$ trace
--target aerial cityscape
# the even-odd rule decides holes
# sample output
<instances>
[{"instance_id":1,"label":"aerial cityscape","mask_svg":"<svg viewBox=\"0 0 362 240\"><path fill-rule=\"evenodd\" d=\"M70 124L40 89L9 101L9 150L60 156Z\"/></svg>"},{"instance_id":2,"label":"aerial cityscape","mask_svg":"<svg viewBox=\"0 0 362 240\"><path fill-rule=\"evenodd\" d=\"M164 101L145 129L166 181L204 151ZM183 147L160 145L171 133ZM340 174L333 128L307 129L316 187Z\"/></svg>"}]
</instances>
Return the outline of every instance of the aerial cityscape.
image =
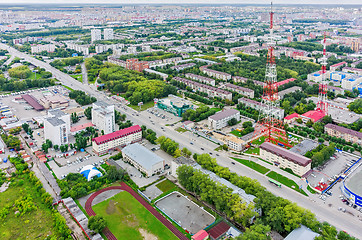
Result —
<instances>
[{"instance_id":1,"label":"aerial cityscape","mask_svg":"<svg viewBox=\"0 0 362 240\"><path fill-rule=\"evenodd\" d=\"M93 240L207 240L231 239L240 240L362 240L362 6L360 2L321 2L314 5L307 2L260 2L250 3L203 1L175 2L171 1L129 2L125 4L114 1L65 1L48 2L23 0L0 4L0 239Z\"/></svg>"}]
</instances>

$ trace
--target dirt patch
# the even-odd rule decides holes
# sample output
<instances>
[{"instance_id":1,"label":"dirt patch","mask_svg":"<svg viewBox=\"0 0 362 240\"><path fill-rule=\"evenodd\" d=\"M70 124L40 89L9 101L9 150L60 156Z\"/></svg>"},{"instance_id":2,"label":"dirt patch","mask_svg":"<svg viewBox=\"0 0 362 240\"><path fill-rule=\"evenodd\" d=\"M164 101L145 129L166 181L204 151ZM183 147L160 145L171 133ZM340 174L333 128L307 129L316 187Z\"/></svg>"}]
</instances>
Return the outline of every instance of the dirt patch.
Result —
<instances>
[{"instance_id":1,"label":"dirt patch","mask_svg":"<svg viewBox=\"0 0 362 240\"><path fill-rule=\"evenodd\" d=\"M115 202L112 200L111 199L106 209L106 213L109 215L113 214L114 213L116 209Z\"/></svg>"},{"instance_id":2,"label":"dirt patch","mask_svg":"<svg viewBox=\"0 0 362 240\"><path fill-rule=\"evenodd\" d=\"M126 223L128 226L133 228L139 225L139 223L135 215L133 214L129 214L131 215L127 215L125 218Z\"/></svg>"},{"instance_id":3,"label":"dirt patch","mask_svg":"<svg viewBox=\"0 0 362 240\"><path fill-rule=\"evenodd\" d=\"M157 236L154 235L150 233L147 230L140 228L138 229L142 236L144 240L158 240Z\"/></svg>"}]
</instances>

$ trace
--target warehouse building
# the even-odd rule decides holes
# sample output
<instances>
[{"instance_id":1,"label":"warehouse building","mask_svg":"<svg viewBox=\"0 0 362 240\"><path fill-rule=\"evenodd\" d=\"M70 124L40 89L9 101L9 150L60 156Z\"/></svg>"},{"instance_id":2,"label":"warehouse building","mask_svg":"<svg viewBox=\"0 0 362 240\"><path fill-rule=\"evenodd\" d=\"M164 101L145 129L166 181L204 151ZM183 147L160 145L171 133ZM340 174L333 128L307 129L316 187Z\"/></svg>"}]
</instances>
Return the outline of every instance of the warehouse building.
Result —
<instances>
[{"instance_id":1,"label":"warehouse building","mask_svg":"<svg viewBox=\"0 0 362 240\"><path fill-rule=\"evenodd\" d=\"M130 163L134 166L140 171L144 173L148 177L158 173L160 173L164 170L165 160L160 157L151 151L141 145L137 143L134 143L123 148L122 150L123 160Z\"/></svg>"},{"instance_id":2,"label":"warehouse building","mask_svg":"<svg viewBox=\"0 0 362 240\"><path fill-rule=\"evenodd\" d=\"M109 151L110 150L125 146L125 145L130 144L141 141L142 139L142 130L140 126L139 125L135 125L115 132L97 137L92 140L92 143L93 151L99 155L103 154Z\"/></svg>"},{"instance_id":3,"label":"warehouse building","mask_svg":"<svg viewBox=\"0 0 362 240\"><path fill-rule=\"evenodd\" d=\"M260 145L260 157L265 160L283 169L288 168L292 170L296 175L302 176L310 170L311 170L311 159L308 158L273 144L269 142L265 142Z\"/></svg>"}]
</instances>

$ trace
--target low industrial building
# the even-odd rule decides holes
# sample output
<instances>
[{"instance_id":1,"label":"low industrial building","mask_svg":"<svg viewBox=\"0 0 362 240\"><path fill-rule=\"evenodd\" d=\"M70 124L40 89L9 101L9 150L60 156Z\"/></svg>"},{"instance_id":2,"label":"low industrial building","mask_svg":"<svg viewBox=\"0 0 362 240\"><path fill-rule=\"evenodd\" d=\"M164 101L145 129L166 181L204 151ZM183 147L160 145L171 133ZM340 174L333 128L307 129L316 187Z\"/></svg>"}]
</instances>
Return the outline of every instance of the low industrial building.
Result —
<instances>
[{"instance_id":1,"label":"low industrial building","mask_svg":"<svg viewBox=\"0 0 362 240\"><path fill-rule=\"evenodd\" d=\"M227 126L228 125L228 121L234 118L239 122L240 120L240 113L238 110L232 109L229 109L218 112L210 117L208 117L208 124L210 128L215 129L220 129Z\"/></svg>"},{"instance_id":2,"label":"low industrial building","mask_svg":"<svg viewBox=\"0 0 362 240\"><path fill-rule=\"evenodd\" d=\"M44 108L38 101L34 96L27 94L23 95L20 96L32 107L37 111L41 111L45 109Z\"/></svg>"},{"instance_id":3,"label":"low industrial building","mask_svg":"<svg viewBox=\"0 0 362 240\"><path fill-rule=\"evenodd\" d=\"M60 108L65 108L69 106L69 100L68 100L63 97L59 95L53 95L51 96L44 96L44 97L39 99L40 104L44 106L45 109L53 108L51 109Z\"/></svg>"},{"instance_id":4,"label":"low industrial building","mask_svg":"<svg viewBox=\"0 0 362 240\"><path fill-rule=\"evenodd\" d=\"M309 121L309 120L313 122L313 123L321 121L325 115L325 113L319 110L312 110L300 115L300 116L303 122L305 123Z\"/></svg>"},{"instance_id":5,"label":"low industrial building","mask_svg":"<svg viewBox=\"0 0 362 240\"><path fill-rule=\"evenodd\" d=\"M296 175L302 176L310 170L311 170L311 159L308 158L296 153L268 142L265 142L260 145L260 157L265 160L281 168L288 168L292 170Z\"/></svg>"},{"instance_id":6,"label":"low industrial building","mask_svg":"<svg viewBox=\"0 0 362 240\"><path fill-rule=\"evenodd\" d=\"M130 163L134 166L140 171L142 172L148 177L158 173L160 173L164 170L165 160L160 157L154 153L143 146L137 143L132 144L128 145L122 149L123 160Z\"/></svg>"},{"instance_id":7,"label":"low industrial building","mask_svg":"<svg viewBox=\"0 0 362 240\"><path fill-rule=\"evenodd\" d=\"M295 229L290 233L287 236L284 240L312 240L319 236L319 234L314 232L310 229L303 225L299 226L301 227Z\"/></svg>"},{"instance_id":8,"label":"low industrial building","mask_svg":"<svg viewBox=\"0 0 362 240\"><path fill-rule=\"evenodd\" d=\"M175 177L176 178L178 177L177 172L177 168L182 165L185 165L192 166L196 165L196 163L193 159L184 157L185 156L181 156L172 160L170 170L171 168L171 175Z\"/></svg>"},{"instance_id":9,"label":"low industrial building","mask_svg":"<svg viewBox=\"0 0 362 240\"><path fill-rule=\"evenodd\" d=\"M142 130L140 126L136 125L123 129L104 135L97 137L92 139L92 144L93 150L96 154L100 155L105 153L111 150L119 148L124 146L128 144L130 144L141 141L142 139Z\"/></svg>"},{"instance_id":10,"label":"low industrial building","mask_svg":"<svg viewBox=\"0 0 362 240\"><path fill-rule=\"evenodd\" d=\"M359 145L362 145L362 132L355 131L344 127L329 123L330 124L325 125L325 130L328 135L344 139L345 141L355 143Z\"/></svg>"},{"instance_id":11,"label":"low industrial building","mask_svg":"<svg viewBox=\"0 0 362 240\"><path fill-rule=\"evenodd\" d=\"M191 102L179 97L173 95L169 95L168 98L162 99L158 99L157 102L157 107L161 109L171 113L175 115L175 116L182 117L182 114L188 110L191 109L193 109L193 106Z\"/></svg>"},{"instance_id":12,"label":"low industrial building","mask_svg":"<svg viewBox=\"0 0 362 240\"><path fill-rule=\"evenodd\" d=\"M296 145L290 149L288 150L290 151L298 154L304 156L307 152L312 150L318 147L319 143L315 141L308 139L306 139Z\"/></svg>"}]
</instances>

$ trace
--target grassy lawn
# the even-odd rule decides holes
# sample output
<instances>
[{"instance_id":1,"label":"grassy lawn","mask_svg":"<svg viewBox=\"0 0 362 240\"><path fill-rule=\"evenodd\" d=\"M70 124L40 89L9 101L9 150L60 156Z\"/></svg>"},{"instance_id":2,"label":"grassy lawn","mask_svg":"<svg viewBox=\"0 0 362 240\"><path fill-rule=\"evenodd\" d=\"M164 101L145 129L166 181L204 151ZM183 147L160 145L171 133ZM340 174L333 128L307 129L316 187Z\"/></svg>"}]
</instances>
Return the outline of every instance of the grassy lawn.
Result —
<instances>
[{"instance_id":1,"label":"grassy lawn","mask_svg":"<svg viewBox=\"0 0 362 240\"><path fill-rule=\"evenodd\" d=\"M75 90L65 85L62 85L62 86L71 91L73 91Z\"/></svg>"},{"instance_id":2,"label":"grassy lawn","mask_svg":"<svg viewBox=\"0 0 362 240\"><path fill-rule=\"evenodd\" d=\"M183 128L179 127L180 128L174 129L178 132L183 133L183 132L187 132L187 130Z\"/></svg>"},{"instance_id":3,"label":"grassy lawn","mask_svg":"<svg viewBox=\"0 0 362 240\"><path fill-rule=\"evenodd\" d=\"M273 171L270 171L266 176L271 178L294 190L304 195L309 196L301 189L299 189L299 186L292 180Z\"/></svg>"},{"instance_id":4,"label":"grassy lawn","mask_svg":"<svg viewBox=\"0 0 362 240\"><path fill-rule=\"evenodd\" d=\"M157 184L156 187L159 189L163 192L168 192L168 191L177 189L177 187L174 183L167 179Z\"/></svg>"},{"instance_id":5,"label":"grassy lawn","mask_svg":"<svg viewBox=\"0 0 362 240\"><path fill-rule=\"evenodd\" d=\"M247 151L244 152L247 154L253 154L260 155L260 148L254 148L250 147Z\"/></svg>"},{"instance_id":6,"label":"grassy lawn","mask_svg":"<svg viewBox=\"0 0 362 240\"><path fill-rule=\"evenodd\" d=\"M254 140L253 142L252 140L252 144L259 145L260 145L265 142L265 136L263 136L259 138Z\"/></svg>"},{"instance_id":7,"label":"grassy lawn","mask_svg":"<svg viewBox=\"0 0 362 240\"><path fill-rule=\"evenodd\" d=\"M14 201L29 194L33 198L33 202L36 206L37 209L18 217L15 216L15 212L11 209L9 213L0 223L0 239L4 240L21 239L44 239L53 233L53 218L51 214L51 210L46 207L41 201L41 199L36 189L25 176L19 176L15 179L13 176L11 186L4 192L0 193L0 211L5 206L9 204L13 205Z\"/></svg>"},{"instance_id":8,"label":"grassy lawn","mask_svg":"<svg viewBox=\"0 0 362 240\"><path fill-rule=\"evenodd\" d=\"M98 214L104 217L111 232L115 235L117 239L130 239L137 240L148 239L147 236L143 237L140 231L144 231L148 234L151 234L155 236L160 240L178 239L178 238L145 208L127 192L124 191L119 193L107 200L93 206L93 210Z\"/></svg>"},{"instance_id":9,"label":"grassy lawn","mask_svg":"<svg viewBox=\"0 0 362 240\"><path fill-rule=\"evenodd\" d=\"M266 173L269 171L271 170L259 164L254 162L255 161L250 161L243 159L233 158L233 157L231 158L238 162L264 175Z\"/></svg>"},{"instance_id":10,"label":"grassy lawn","mask_svg":"<svg viewBox=\"0 0 362 240\"><path fill-rule=\"evenodd\" d=\"M308 191L313 194L314 194L318 193L314 190L308 185L307 188Z\"/></svg>"},{"instance_id":11,"label":"grassy lawn","mask_svg":"<svg viewBox=\"0 0 362 240\"><path fill-rule=\"evenodd\" d=\"M81 82L83 82L83 78L82 80L83 75L81 74L74 74L76 75L71 75L73 78Z\"/></svg>"},{"instance_id":12,"label":"grassy lawn","mask_svg":"<svg viewBox=\"0 0 362 240\"><path fill-rule=\"evenodd\" d=\"M145 103L141 106L141 111L147 110L149 108L154 107L154 105L155 105L153 101L150 101ZM139 111L140 109L140 107L137 105L133 105L129 104L128 106L134 109L135 110Z\"/></svg>"},{"instance_id":13,"label":"grassy lawn","mask_svg":"<svg viewBox=\"0 0 362 240\"><path fill-rule=\"evenodd\" d=\"M43 75L38 73L32 72L29 78L26 79L34 79L32 80L36 79L40 79L42 76ZM35 76L36 74L36 78Z\"/></svg>"},{"instance_id":14,"label":"grassy lawn","mask_svg":"<svg viewBox=\"0 0 362 240\"><path fill-rule=\"evenodd\" d=\"M241 137L244 135L240 134L242 133L236 130L234 130L230 132L232 134L236 136L237 137Z\"/></svg>"}]
</instances>

